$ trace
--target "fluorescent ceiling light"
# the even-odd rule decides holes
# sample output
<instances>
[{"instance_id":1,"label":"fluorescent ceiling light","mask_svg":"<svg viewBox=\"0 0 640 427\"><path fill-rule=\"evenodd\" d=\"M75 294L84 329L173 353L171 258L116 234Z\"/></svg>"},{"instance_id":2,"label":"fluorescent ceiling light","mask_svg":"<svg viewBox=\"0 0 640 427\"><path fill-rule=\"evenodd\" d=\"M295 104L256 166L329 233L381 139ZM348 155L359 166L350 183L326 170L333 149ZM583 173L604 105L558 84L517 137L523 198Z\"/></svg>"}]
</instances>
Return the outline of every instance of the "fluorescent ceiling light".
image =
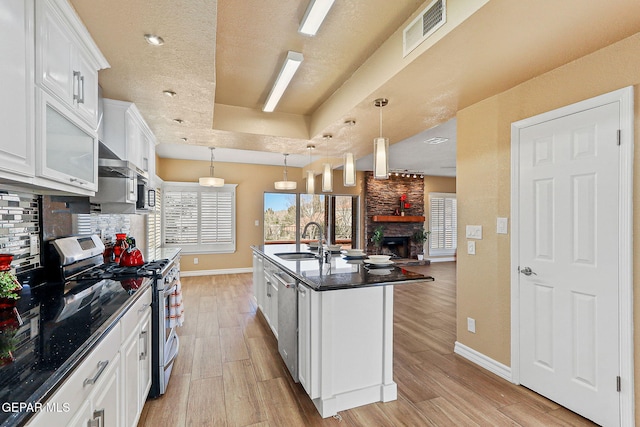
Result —
<instances>
[{"instance_id":1,"label":"fluorescent ceiling light","mask_svg":"<svg viewBox=\"0 0 640 427\"><path fill-rule=\"evenodd\" d=\"M335 0L311 0L300 25L298 32L311 36L315 36L318 31L320 26L324 20Z\"/></svg>"},{"instance_id":2,"label":"fluorescent ceiling light","mask_svg":"<svg viewBox=\"0 0 640 427\"><path fill-rule=\"evenodd\" d=\"M279 101L294 75L303 60L303 55L297 52L289 51L285 61L272 89L263 108L263 112L273 112Z\"/></svg>"},{"instance_id":3,"label":"fluorescent ceiling light","mask_svg":"<svg viewBox=\"0 0 640 427\"><path fill-rule=\"evenodd\" d=\"M442 143L448 141L448 138L442 137L433 137L424 141L424 143L434 145Z\"/></svg>"}]
</instances>

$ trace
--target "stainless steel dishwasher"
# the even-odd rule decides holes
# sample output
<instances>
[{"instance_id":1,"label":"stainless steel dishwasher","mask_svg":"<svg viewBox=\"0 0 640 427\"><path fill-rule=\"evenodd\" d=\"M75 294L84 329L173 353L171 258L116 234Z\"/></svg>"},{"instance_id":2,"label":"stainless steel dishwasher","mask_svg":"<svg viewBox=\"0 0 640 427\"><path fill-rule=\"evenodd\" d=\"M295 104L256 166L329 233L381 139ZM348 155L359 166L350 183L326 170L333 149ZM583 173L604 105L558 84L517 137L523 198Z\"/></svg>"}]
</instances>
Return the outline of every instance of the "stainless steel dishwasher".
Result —
<instances>
[{"instance_id":1,"label":"stainless steel dishwasher","mask_svg":"<svg viewBox=\"0 0 640 427\"><path fill-rule=\"evenodd\" d=\"M299 383L298 374L298 333L297 280L280 270L273 275L278 283L278 349L294 381Z\"/></svg>"}]
</instances>

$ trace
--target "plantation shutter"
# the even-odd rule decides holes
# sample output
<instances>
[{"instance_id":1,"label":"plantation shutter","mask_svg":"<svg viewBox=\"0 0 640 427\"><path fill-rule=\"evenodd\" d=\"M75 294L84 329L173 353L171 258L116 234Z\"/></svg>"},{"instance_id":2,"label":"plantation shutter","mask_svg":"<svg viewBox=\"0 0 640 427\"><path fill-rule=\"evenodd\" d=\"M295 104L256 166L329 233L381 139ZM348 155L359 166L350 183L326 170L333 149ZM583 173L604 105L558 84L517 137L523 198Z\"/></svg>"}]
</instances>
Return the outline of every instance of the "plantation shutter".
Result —
<instances>
[{"instance_id":1,"label":"plantation shutter","mask_svg":"<svg viewBox=\"0 0 640 427\"><path fill-rule=\"evenodd\" d=\"M429 254L434 256L443 255L454 255L457 248L457 204L456 195L452 193L430 193L429 198L430 210L430 219L429 221L431 234L429 240Z\"/></svg>"},{"instance_id":2,"label":"plantation shutter","mask_svg":"<svg viewBox=\"0 0 640 427\"><path fill-rule=\"evenodd\" d=\"M163 187L164 227L164 245L181 247L184 253L226 253L235 251L235 185L226 185L222 187L205 187L190 183L165 183Z\"/></svg>"}]
</instances>

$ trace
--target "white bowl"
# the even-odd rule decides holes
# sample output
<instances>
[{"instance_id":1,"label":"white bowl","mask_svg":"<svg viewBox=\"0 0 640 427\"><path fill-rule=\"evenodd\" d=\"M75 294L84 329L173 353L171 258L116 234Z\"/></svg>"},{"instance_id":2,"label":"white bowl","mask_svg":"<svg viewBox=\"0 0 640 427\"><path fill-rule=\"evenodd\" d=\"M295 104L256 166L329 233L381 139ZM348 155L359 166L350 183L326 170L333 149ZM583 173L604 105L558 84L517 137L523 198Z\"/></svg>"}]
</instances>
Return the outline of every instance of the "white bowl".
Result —
<instances>
[{"instance_id":1,"label":"white bowl","mask_svg":"<svg viewBox=\"0 0 640 427\"><path fill-rule=\"evenodd\" d=\"M370 255L367 257L371 260L376 261L387 261L392 257L389 255Z\"/></svg>"},{"instance_id":2,"label":"white bowl","mask_svg":"<svg viewBox=\"0 0 640 427\"><path fill-rule=\"evenodd\" d=\"M345 249L343 252L348 255L353 256L360 256L364 255L364 250L360 249Z\"/></svg>"},{"instance_id":3,"label":"white bowl","mask_svg":"<svg viewBox=\"0 0 640 427\"><path fill-rule=\"evenodd\" d=\"M340 251L342 247L341 245L328 245L328 249L331 251Z\"/></svg>"}]
</instances>

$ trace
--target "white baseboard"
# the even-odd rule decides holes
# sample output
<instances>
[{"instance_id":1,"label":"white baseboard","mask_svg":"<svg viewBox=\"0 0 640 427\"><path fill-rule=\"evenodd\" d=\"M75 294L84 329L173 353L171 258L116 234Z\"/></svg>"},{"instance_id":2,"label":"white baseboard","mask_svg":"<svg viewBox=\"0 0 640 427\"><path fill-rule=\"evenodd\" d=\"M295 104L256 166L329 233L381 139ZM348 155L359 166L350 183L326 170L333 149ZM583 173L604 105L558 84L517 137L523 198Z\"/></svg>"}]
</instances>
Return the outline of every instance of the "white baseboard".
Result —
<instances>
[{"instance_id":1,"label":"white baseboard","mask_svg":"<svg viewBox=\"0 0 640 427\"><path fill-rule=\"evenodd\" d=\"M455 343L454 352L470 361L491 372L508 381L513 383L511 368L501 363L494 360L479 352L456 341Z\"/></svg>"},{"instance_id":2,"label":"white baseboard","mask_svg":"<svg viewBox=\"0 0 640 427\"><path fill-rule=\"evenodd\" d=\"M456 258L452 256L450 257L426 257L425 259L429 260L431 263L442 262L449 262L456 261Z\"/></svg>"},{"instance_id":3,"label":"white baseboard","mask_svg":"<svg viewBox=\"0 0 640 427\"><path fill-rule=\"evenodd\" d=\"M180 273L181 278L182 277L196 276L217 275L229 274L250 273L253 271L253 267L248 267L244 268L227 269L205 270L198 270L186 271L182 270Z\"/></svg>"}]
</instances>

